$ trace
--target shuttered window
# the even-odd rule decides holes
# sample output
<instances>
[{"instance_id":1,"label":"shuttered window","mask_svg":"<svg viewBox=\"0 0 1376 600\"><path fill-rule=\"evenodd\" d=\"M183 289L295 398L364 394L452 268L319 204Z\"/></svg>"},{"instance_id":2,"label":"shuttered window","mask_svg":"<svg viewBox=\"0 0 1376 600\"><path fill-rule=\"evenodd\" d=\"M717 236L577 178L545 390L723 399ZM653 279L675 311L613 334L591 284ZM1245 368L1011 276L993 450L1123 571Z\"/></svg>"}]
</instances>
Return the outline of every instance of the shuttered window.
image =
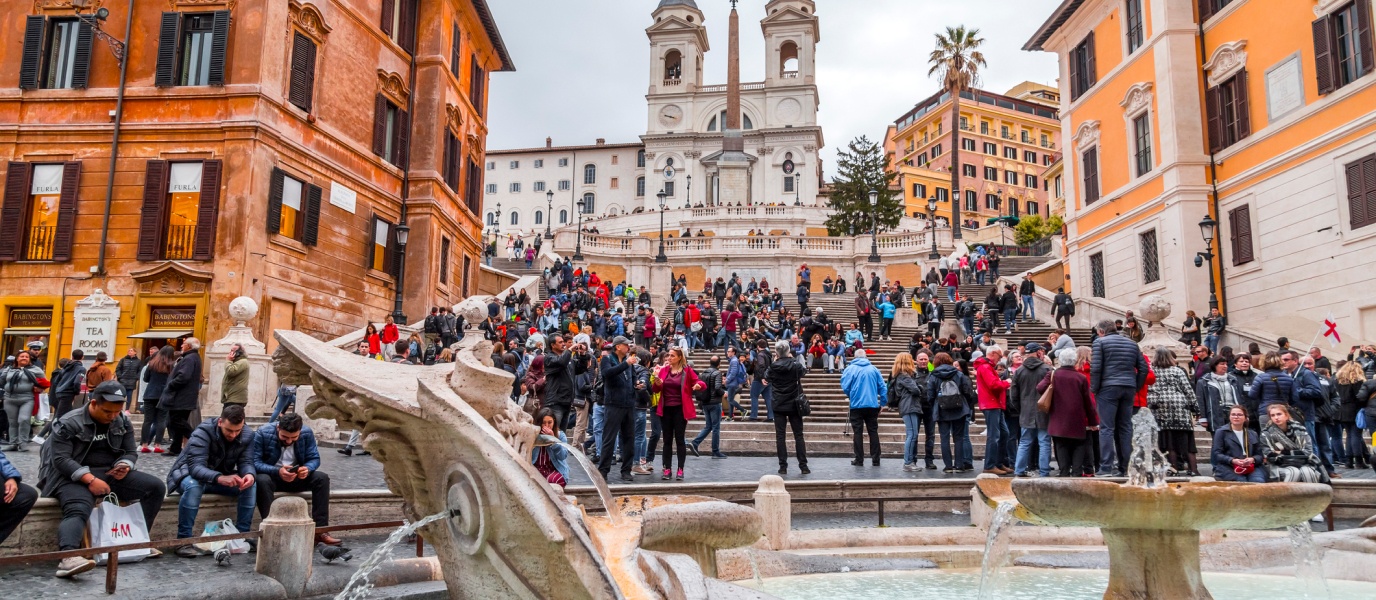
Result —
<instances>
[{"instance_id":1,"label":"shuttered window","mask_svg":"<svg viewBox=\"0 0 1376 600\"><path fill-rule=\"evenodd\" d=\"M485 72L480 63L476 54L471 55L469 99L479 117L484 114L484 108L483 101L486 76Z\"/></svg>"},{"instance_id":2,"label":"shuttered window","mask_svg":"<svg viewBox=\"0 0 1376 600\"><path fill-rule=\"evenodd\" d=\"M223 165L222 160L211 160L169 163L161 160L149 160L146 165L144 188L140 221L137 259L143 261L168 260L190 260L205 261L213 259L216 235Z\"/></svg>"},{"instance_id":3,"label":"shuttered window","mask_svg":"<svg viewBox=\"0 0 1376 600\"><path fill-rule=\"evenodd\" d=\"M1083 180L1085 199L1085 203L1088 204L1097 201L1100 197L1098 170L1097 148L1092 148L1082 153L1082 160Z\"/></svg>"},{"instance_id":4,"label":"shuttered window","mask_svg":"<svg viewBox=\"0 0 1376 600\"><path fill-rule=\"evenodd\" d=\"M155 85L162 87L181 86L225 86L225 64L227 52L227 39L231 18L228 9L206 13L162 12L155 73Z\"/></svg>"},{"instance_id":5,"label":"shuttered window","mask_svg":"<svg viewBox=\"0 0 1376 600\"><path fill-rule=\"evenodd\" d=\"M482 188L482 181L483 171L478 168L476 163L472 160L467 160L468 171L468 175L466 183L465 204L469 211L474 215L479 214L481 210Z\"/></svg>"},{"instance_id":6,"label":"shuttered window","mask_svg":"<svg viewBox=\"0 0 1376 600\"><path fill-rule=\"evenodd\" d=\"M1254 260L1253 239L1250 218L1250 205L1243 205L1229 211L1229 222L1232 251L1232 262L1234 266L1245 264Z\"/></svg>"},{"instance_id":7,"label":"shuttered window","mask_svg":"<svg viewBox=\"0 0 1376 600\"><path fill-rule=\"evenodd\" d=\"M1373 52L1372 18L1369 1L1362 0L1350 3L1312 22L1312 32L1314 45L1316 81L1319 94L1327 94L1352 82L1376 69L1376 56Z\"/></svg>"},{"instance_id":8,"label":"shuttered window","mask_svg":"<svg viewBox=\"0 0 1376 600\"><path fill-rule=\"evenodd\" d=\"M386 272L393 272L391 266L395 262L393 258L394 246L391 233L393 227L392 223L374 214L372 221L372 233L369 257L369 268Z\"/></svg>"},{"instance_id":9,"label":"shuttered window","mask_svg":"<svg viewBox=\"0 0 1376 600\"><path fill-rule=\"evenodd\" d=\"M409 120L407 112L396 106L382 92L375 95L375 112L373 145L372 152L387 161L403 169L407 169L407 157L409 141Z\"/></svg>"},{"instance_id":10,"label":"shuttered window","mask_svg":"<svg viewBox=\"0 0 1376 600\"><path fill-rule=\"evenodd\" d=\"M1127 30L1126 34L1128 54L1131 54L1143 45L1143 25L1142 4L1142 0L1126 0L1124 11Z\"/></svg>"},{"instance_id":11,"label":"shuttered window","mask_svg":"<svg viewBox=\"0 0 1376 600\"><path fill-rule=\"evenodd\" d=\"M472 257L465 253L463 257L462 280L460 294L466 298L469 294L471 277L470 273L472 266Z\"/></svg>"},{"instance_id":12,"label":"shuttered window","mask_svg":"<svg viewBox=\"0 0 1376 600\"><path fill-rule=\"evenodd\" d=\"M417 15L417 0L397 0L399 29L396 33L396 41L405 51L414 56L416 47Z\"/></svg>"},{"instance_id":13,"label":"shuttered window","mask_svg":"<svg viewBox=\"0 0 1376 600\"><path fill-rule=\"evenodd\" d=\"M80 161L51 164L34 164L22 162L9 162L7 166L3 203L0 207L0 260L53 261L70 261L81 166Z\"/></svg>"},{"instance_id":14,"label":"shuttered window","mask_svg":"<svg viewBox=\"0 0 1376 600\"><path fill-rule=\"evenodd\" d=\"M268 212L267 231L301 241L305 245L313 246L317 244L322 193L322 188L299 180L288 175L280 169L274 168L271 175Z\"/></svg>"},{"instance_id":15,"label":"shuttered window","mask_svg":"<svg viewBox=\"0 0 1376 600\"><path fill-rule=\"evenodd\" d=\"M312 110L313 93L317 47L311 39L299 32L294 32L290 80L289 102L308 113Z\"/></svg>"},{"instance_id":16,"label":"shuttered window","mask_svg":"<svg viewBox=\"0 0 1376 600\"><path fill-rule=\"evenodd\" d=\"M440 252L439 283L446 286L448 282L448 273L450 261L449 259L450 249L450 241L448 237L442 236Z\"/></svg>"},{"instance_id":17,"label":"shuttered window","mask_svg":"<svg viewBox=\"0 0 1376 600\"><path fill-rule=\"evenodd\" d=\"M1095 253L1090 256L1090 266L1091 286L1092 296L1101 298L1106 297L1106 288L1103 253Z\"/></svg>"},{"instance_id":18,"label":"shuttered window","mask_svg":"<svg viewBox=\"0 0 1376 600\"><path fill-rule=\"evenodd\" d=\"M31 15L26 17L20 68L20 89L83 89L87 87L93 32L92 28L86 22L68 18L46 18L40 15Z\"/></svg>"},{"instance_id":19,"label":"shuttered window","mask_svg":"<svg viewBox=\"0 0 1376 600\"><path fill-rule=\"evenodd\" d=\"M1206 118L1211 152L1217 152L1234 144L1250 135L1250 110L1248 96L1247 72L1245 68L1229 79L1206 91Z\"/></svg>"},{"instance_id":20,"label":"shuttered window","mask_svg":"<svg viewBox=\"0 0 1376 600\"><path fill-rule=\"evenodd\" d=\"M462 53L460 31L458 24L454 24L452 28L451 43L450 70L456 79L461 76L460 66Z\"/></svg>"},{"instance_id":21,"label":"shuttered window","mask_svg":"<svg viewBox=\"0 0 1376 600\"><path fill-rule=\"evenodd\" d=\"M1095 55L1094 33L1092 30L1085 39L1071 51L1069 58L1071 93L1071 101L1076 100L1097 83L1097 77Z\"/></svg>"},{"instance_id":22,"label":"shuttered window","mask_svg":"<svg viewBox=\"0 0 1376 600\"><path fill-rule=\"evenodd\" d=\"M1207 20L1220 10L1236 0L1198 0L1199 16L1199 22L1202 23Z\"/></svg>"},{"instance_id":23,"label":"shuttered window","mask_svg":"<svg viewBox=\"0 0 1376 600\"><path fill-rule=\"evenodd\" d=\"M446 129L444 143L444 153L442 169L442 176L449 188L457 193L461 190L460 186L464 156L460 139L451 131Z\"/></svg>"},{"instance_id":24,"label":"shuttered window","mask_svg":"<svg viewBox=\"0 0 1376 600\"><path fill-rule=\"evenodd\" d=\"M1346 183L1350 222L1350 228L1354 230L1376 223L1376 154L1372 154L1345 165Z\"/></svg>"}]
</instances>

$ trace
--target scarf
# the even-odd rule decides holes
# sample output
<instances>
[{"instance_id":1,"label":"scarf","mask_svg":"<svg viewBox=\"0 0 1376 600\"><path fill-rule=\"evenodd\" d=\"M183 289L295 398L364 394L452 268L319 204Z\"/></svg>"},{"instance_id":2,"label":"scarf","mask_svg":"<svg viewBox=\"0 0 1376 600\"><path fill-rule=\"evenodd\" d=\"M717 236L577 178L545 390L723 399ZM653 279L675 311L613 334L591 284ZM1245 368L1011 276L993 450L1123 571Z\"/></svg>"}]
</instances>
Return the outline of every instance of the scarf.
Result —
<instances>
[{"instance_id":1,"label":"scarf","mask_svg":"<svg viewBox=\"0 0 1376 600\"><path fill-rule=\"evenodd\" d=\"M1206 379L1211 386L1218 390L1220 401L1219 403L1221 408L1227 408L1237 404L1236 392L1235 388L1231 385L1226 374L1221 376L1214 373L1207 373Z\"/></svg>"}]
</instances>

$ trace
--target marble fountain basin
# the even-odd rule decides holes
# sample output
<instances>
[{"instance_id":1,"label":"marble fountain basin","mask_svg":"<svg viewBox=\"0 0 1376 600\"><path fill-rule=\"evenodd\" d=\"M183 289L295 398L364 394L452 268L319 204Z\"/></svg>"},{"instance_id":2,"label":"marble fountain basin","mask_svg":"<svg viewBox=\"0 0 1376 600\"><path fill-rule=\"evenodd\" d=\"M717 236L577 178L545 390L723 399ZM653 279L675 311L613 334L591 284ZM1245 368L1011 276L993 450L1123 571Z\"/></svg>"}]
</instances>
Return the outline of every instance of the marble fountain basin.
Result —
<instances>
[{"instance_id":1,"label":"marble fountain basin","mask_svg":"<svg viewBox=\"0 0 1376 600\"><path fill-rule=\"evenodd\" d=\"M1167 530L1196 531L1206 529L1269 529L1285 527L1322 512L1331 500L1331 487L1321 484L1287 483L1182 482L1166 484L1156 488L1141 488L1090 479L1039 478L1009 480L1011 491L1023 510L1038 521L1061 526L1085 526L1115 529Z\"/></svg>"}]
</instances>

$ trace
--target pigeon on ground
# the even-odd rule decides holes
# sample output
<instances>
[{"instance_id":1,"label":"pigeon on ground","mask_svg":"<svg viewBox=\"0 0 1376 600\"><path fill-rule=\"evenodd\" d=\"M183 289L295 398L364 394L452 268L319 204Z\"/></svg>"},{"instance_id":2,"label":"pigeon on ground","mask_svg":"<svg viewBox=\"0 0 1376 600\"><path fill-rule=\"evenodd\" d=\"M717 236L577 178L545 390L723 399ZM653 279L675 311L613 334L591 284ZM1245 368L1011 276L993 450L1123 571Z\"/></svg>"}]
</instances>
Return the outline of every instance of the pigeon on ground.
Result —
<instances>
[{"instance_id":1,"label":"pigeon on ground","mask_svg":"<svg viewBox=\"0 0 1376 600\"><path fill-rule=\"evenodd\" d=\"M214 551L214 558L218 566L229 566L230 564L231 551L227 548L222 548Z\"/></svg>"},{"instance_id":2,"label":"pigeon on ground","mask_svg":"<svg viewBox=\"0 0 1376 600\"><path fill-rule=\"evenodd\" d=\"M322 557L326 559L326 563L330 564L337 559L341 559L347 562L352 559L351 549L340 546L330 546L322 543L316 545Z\"/></svg>"}]
</instances>

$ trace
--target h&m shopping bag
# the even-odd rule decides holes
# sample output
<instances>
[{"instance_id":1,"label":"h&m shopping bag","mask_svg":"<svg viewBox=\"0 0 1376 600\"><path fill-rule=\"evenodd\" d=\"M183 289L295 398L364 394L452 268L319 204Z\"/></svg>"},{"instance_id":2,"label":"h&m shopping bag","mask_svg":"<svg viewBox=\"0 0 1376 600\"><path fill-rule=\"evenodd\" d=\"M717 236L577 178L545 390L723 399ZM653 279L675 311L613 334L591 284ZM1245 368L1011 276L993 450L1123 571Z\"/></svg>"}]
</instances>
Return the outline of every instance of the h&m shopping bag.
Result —
<instances>
[{"instance_id":1,"label":"h&m shopping bag","mask_svg":"<svg viewBox=\"0 0 1376 600\"><path fill-rule=\"evenodd\" d=\"M114 546L150 542L149 533L140 504L136 502L128 506L120 506L117 497L112 493L103 498L94 509L88 522L88 526L92 547ZM140 562L151 553L151 549L144 549L119 552L118 563ZM107 562L107 554L98 554L93 557L101 566Z\"/></svg>"}]
</instances>

